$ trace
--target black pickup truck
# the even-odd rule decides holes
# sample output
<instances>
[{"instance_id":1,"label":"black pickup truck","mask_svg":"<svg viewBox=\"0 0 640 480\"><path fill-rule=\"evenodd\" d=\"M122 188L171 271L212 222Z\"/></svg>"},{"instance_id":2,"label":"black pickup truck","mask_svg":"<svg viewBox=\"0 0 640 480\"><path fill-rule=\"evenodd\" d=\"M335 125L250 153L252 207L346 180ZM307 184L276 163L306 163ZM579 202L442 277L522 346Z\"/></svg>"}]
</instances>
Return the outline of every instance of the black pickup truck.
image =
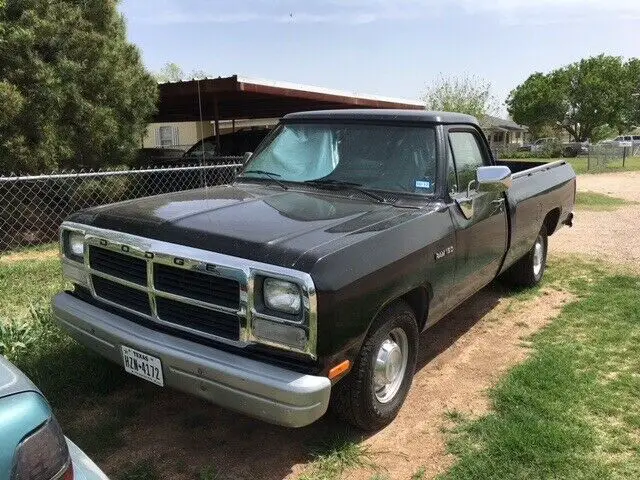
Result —
<instances>
[{"instance_id":1,"label":"black pickup truck","mask_svg":"<svg viewBox=\"0 0 640 480\"><path fill-rule=\"evenodd\" d=\"M290 114L256 149L233 184L133 200L78 212L62 225L60 239L64 275L74 284L73 290L58 294L53 302L56 319L78 341L124 367L126 371L159 385L173 387L205 398L217 404L278 424L297 427L316 421L331 405L338 415L362 429L378 429L392 421L408 393L415 368L419 334L498 276L515 285L532 286L540 282L545 269L548 236L572 221L576 179L572 167L563 161L546 164L495 163L477 121L468 115L422 111L348 110Z\"/></svg>"}]
</instances>

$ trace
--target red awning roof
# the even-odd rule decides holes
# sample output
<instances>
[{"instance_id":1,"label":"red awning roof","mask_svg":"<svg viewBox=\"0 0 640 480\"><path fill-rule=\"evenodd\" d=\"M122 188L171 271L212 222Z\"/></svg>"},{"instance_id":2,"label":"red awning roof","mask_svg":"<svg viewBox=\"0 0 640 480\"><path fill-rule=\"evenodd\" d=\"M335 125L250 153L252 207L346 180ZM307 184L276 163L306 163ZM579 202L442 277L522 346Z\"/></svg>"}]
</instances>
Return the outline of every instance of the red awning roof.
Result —
<instances>
[{"instance_id":1,"label":"red awning roof","mask_svg":"<svg viewBox=\"0 0 640 480\"><path fill-rule=\"evenodd\" d=\"M201 118L206 121L215 119L217 110L219 120L224 120L280 117L291 112L330 109L361 108L424 109L424 104L418 101L360 94L318 87L240 77L235 75L230 77L163 83L159 85L160 92L159 109L153 121L159 122L196 121Z\"/></svg>"}]
</instances>

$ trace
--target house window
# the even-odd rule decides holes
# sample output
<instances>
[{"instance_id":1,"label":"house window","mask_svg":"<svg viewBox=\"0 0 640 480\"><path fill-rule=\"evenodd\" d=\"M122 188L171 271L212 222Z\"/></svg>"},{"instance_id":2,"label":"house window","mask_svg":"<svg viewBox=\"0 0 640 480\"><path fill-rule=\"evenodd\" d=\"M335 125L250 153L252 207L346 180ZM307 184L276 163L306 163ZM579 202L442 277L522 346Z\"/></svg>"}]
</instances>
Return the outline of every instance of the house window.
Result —
<instances>
[{"instance_id":1,"label":"house window","mask_svg":"<svg viewBox=\"0 0 640 480\"><path fill-rule=\"evenodd\" d=\"M175 126L161 126L156 129L156 146L163 147L173 146L179 144L178 139L178 128Z\"/></svg>"}]
</instances>

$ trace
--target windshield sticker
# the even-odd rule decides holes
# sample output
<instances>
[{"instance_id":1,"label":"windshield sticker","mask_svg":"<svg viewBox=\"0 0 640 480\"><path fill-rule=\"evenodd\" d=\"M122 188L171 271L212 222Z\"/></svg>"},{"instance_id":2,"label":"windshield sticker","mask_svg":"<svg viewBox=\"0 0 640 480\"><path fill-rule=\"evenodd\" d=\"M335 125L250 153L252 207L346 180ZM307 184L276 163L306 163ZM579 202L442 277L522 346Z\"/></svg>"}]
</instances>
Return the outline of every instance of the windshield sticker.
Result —
<instances>
[{"instance_id":1,"label":"windshield sticker","mask_svg":"<svg viewBox=\"0 0 640 480\"><path fill-rule=\"evenodd\" d=\"M432 188L431 187L431 182L426 180L416 180L415 183L415 188L428 189Z\"/></svg>"}]
</instances>

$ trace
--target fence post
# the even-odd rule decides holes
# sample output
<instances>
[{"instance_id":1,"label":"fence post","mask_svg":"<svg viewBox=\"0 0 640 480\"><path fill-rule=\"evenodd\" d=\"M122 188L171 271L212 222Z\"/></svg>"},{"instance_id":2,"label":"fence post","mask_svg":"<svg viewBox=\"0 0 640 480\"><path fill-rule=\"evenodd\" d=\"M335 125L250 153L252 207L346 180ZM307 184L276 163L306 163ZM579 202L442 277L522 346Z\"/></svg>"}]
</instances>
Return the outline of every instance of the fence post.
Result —
<instances>
[{"instance_id":1,"label":"fence post","mask_svg":"<svg viewBox=\"0 0 640 480\"><path fill-rule=\"evenodd\" d=\"M622 164L623 168L625 168L626 158L627 150L627 146L623 147L623 153Z\"/></svg>"}]
</instances>

